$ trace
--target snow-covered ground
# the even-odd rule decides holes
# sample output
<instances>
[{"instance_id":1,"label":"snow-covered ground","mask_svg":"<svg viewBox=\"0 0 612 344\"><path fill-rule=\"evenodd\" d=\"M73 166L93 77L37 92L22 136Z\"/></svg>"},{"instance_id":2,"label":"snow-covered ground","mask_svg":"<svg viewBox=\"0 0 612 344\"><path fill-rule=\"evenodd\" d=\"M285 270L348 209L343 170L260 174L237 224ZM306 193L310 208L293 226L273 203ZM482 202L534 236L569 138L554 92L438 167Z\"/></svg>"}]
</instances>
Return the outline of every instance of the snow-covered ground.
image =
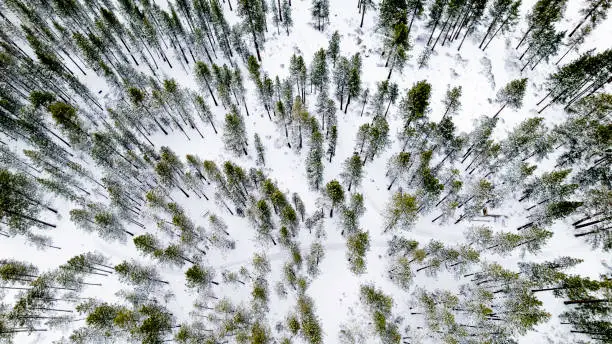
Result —
<instances>
[{"instance_id":1,"label":"snow-covered ground","mask_svg":"<svg viewBox=\"0 0 612 344\"><path fill-rule=\"evenodd\" d=\"M499 108L493 101L496 92L508 82L521 76L529 78L524 104L521 110L505 109L495 131L495 139L503 138L509 130L526 118L536 116L536 104L543 95L543 81L555 66L542 64L533 71L520 72L519 54L514 48L526 25L523 19L514 33L496 38L484 53L477 48L482 32L471 34L459 54L456 49L458 42L445 46L438 45L427 69L417 69L415 60L423 49L429 33L423 20L416 20L412 30L414 46L411 58L402 72L394 71L391 80L400 86L400 98L416 81L427 80L432 86L430 118L435 121L441 118L444 111L442 101L449 85L463 87L462 108L454 118L458 131L469 132L473 126L473 120L483 115L492 116ZM394 190L387 191L386 163L390 155L401 150L401 143L394 139L401 122L392 105L389 117L393 143L382 156L367 164L364 181L358 191L364 194L366 209L361 228L369 232L371 245L367 258L367 273L356 276L348 270L345 239L340 235L339 217L325 218L324 237L325 257L320 265L321 273L310 285L306 293L312 297L323 328L325 343L337 343L341 325L356 328L368 335L367 343L378 343L369 327L370 317L359 301L359 285L371 282L394 299L393 313L405 317L400 329L423 325L422 317L408 315L415 296L391 283L386 272L388 268L387 243L393 234L383 232L383 212ZM330 23L322 33L311 25L310 0L292 0L292 10L295 24L288 36L282 31L278 35L271 22L262 53L262 69L271 76L288 77L289 57L294 53L303 55L308 67L316 49L326 48L332 33L336 30L341 34L341 55L348 56L360 51L362 57L364 86L375 92L377 82L385 79L388 71L381 56L381 36L376 32L377 12L368 11L362 30L355 0L331 0ZM205 258L205 264L214 267L218 274L224 269L236 271L243 266L249 267L254 253L265 252L271 262L269 326L273 329L295 306L295 297L290 293L288 299L279 299L273 290L277 281L282 280L282 267L290 258L289 252L280 246L265 245L255 239L255 232L246 218L231 216L214 202L192 197L188 199L176 191L172 197L183 206L196 224L209 225L203 215L208 212L223 216L237 249L224 253L212 250ZM128 240L126 244L109 243L76 227L69 219L68 212L74 206L55 199L55 206L61 209L59 217L53 221L59 225L50 234L60 250L39 251L17 238L0 240L0 257L10 257L31 262L44 270L56 267L74 255L97 250L110 258L114 264L130 258L151 264L157 262L142 257ZM266 148L266 171L282 191L299 193L305 202L308 214L312 214L321 195L310 190L306 182L304 162L307 148L298 153L285 146L284 135L267 117L256 96L253 83L249 79L247 97L251 116L245 119L251 145L254 132L260 134ZM503 257L489 254L481 257L515 270L518 261L544 261L567 255L585 260L569 272L596 277L606 270L602 263L612 264L612 259L573 236L567 223L556 223L552 228L554 235L537 256L516 251L511 255ZM180 156L192 154L221 163L231 160L246 168L255 166L254 154L238 159L223 149L221 134L215 135L211 128L197 123L205 137L201 139L194 130L189 131L190 141L177 131L167 136L159 134L151 139L157 146L167 145ZM325 163L325 182L339 178L343 161L352 154L357 128L371 120L371 116L359 117L361 103L353 101L347 114L338 111L338 147L334 161ZM412 231L403 235L423 243L436 238L447 245L466 242L462 234L472 223L465 221L457 225L432 224L431 220L438 215L435 211L419 219ZM556 315L562 311L562 301L546 293L539 293L545 307L553 316L549 321L521 338L519 343L572 342L568 327L561 326ZM183 270L158 266L164 280L170 280L168 306L179 321L188 321L195 296L186 289ZM517 203L515 195L507 195L502 207L493 211L510 216L506 220L488 224L498 230L513 230L525 221L524 204ZM437 279L417 273L412 288L455 290L462 282L443 269ZM122 286L113 276L89 279L104 285L88 287L83 295L111 300ZM612 20L608 19L592 34L581 48L581 52L594 48L601 50L612 32ZM249 302L251 287L219 285L213 288L215 295ZM197 89L191 70L187 73L177 66L171 70L162 65L165 75L179 81L181 85ZM16 343L49 343L70 332L18 335ZM562 26L571 30L578 20L581 1L571 0L568 4ZM316 235L303 227L297 241L305 257ZM541 114L550 126L564 117L562 108L552 106ZM87 82L94 91L100 90L109 102L113 98L104 82L91 76ZM130 228L136 235L156 232L156 225L149 220L145 230L138 227ZM225 113L219 105L213 109L217 120L217 128L221 128ZM521 5L522 19L535 2L530 0ZM538 173L551 169L554 164L545 162L538 164ZM225 7L225 12L231 23L239 19ZM313 110L316 97L310 94L307 103ZM570 53L563 62L568 62L578 55ZM490 72L486 71L485 61L491 62ZM248 74L242 65L245 81Z\"/></svg>"}]
</instances>

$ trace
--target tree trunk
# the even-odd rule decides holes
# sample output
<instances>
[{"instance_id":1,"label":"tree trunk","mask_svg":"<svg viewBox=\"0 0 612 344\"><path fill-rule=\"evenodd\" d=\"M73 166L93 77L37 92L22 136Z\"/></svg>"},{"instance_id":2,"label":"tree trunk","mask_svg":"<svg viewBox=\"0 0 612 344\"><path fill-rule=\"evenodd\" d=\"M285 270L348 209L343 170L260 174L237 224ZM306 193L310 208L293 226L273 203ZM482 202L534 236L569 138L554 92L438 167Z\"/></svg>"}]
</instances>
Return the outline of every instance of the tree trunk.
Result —
<instances>
[{"instance_id":1,"label":"tree trunk","mask_svg":"<svg viewBox=\"0 0 612 344\"><path fill-rule=\"evenodd\" d=\"M525 33L521 40L520 40L518 44L515 48L516 49L518 49L520 46L524 41L533 28L533 26L530 26L526 32Z\"/></svg>"},{"instance_id":2,"label":"tree trunk","mask_svg":"<svg viewBox=\"0 0 612 344\"><path fill-rule=\"evenodd\" d=\"M593 300L587 299L582 299L580 300L574 300L564 301L565 306L566 305L571 304L584 304L603 303L607 303L612 302L612 300L608 299L591 299Z\"/></svg>"},{"instance_id":3,"label":"tree trunk","mask_svg":"<svg viewBox=\"0 0 612 344\"><path fill-rule=\"evenodd\" d=\"M488 36L493 28L493 26L497 23L498 17L495 17L489 26L480 44L479 43L479 48L481 48L485 41ZM465 37L464 38L465 40Z\"/></svg>"},{"instance_id":4,"label":"tree trunk","mask_svg":"<svg viewBox=\"0 0 612 344\"><path fill-rule=\"evenodd\" d=\"M556 61L555 65L558 65L563 58L571 51L578 42L574 42L576 43L573 43L561 57ZM536 104L539 105L539 104L540 103Z\"/></svg>"},{"instance_id":5,"label":"tree trunk","mask_svg":"<svg viewBox=\"0 0 612 344\"><path fill-rule=\"evenodd\" d=\"M366 11L366 8L365 3L362 7L362 14L361 19L360 28L362 28L364 20L364 16Z\"/></svg>"},{"instance_id":6,"label":"tree trunk","mask_svg":"<svg viewBox=\"0 0 612 344\"><path fill-rule=\"evenodd\" d=\"M282 10L280 0L277 0L278 2L279 21L281 22L283 21L282 18Z\"/></svg>"},{"instance_id":7,"label":"tree trunk","mask_svg":"<svg viewBox=\"0 0 612 344\"><path fill-rule=\"evenodd\" d=\"M409 26L407 31L407 35L409 35L411 30L411 28L413 24L413 22L416 16L418 7L416 6L415 6L411 20L409 24Z\"/></svg>"},{"instance_id":8,"label":"tree trunk","mask_svg":"<svg viewBox=\"0 0 612 344\"><path fill-rule=\"evenodd\" d=\"M593 13L600 5L604 0L600 0L595 6L591 8L591 9L585 16L577 26L572 30L568 36L568 37L572 37L572 36L577 30Z\"/></svg>"},{"instance_id":9,"label":"tree trunk","mask_svg":"<svg viewBox=\"0 0 612 344\"><path fill-rule=\"evenodd\" d=\"M507 103L505 103L498 111L493 117L493 118L497 118L497 117L501 112L507 105Z\"/></svg>"},{"instance_id":10,"label":"tree trunk","mask_svg":"<svg viewBox=\"0 0 612 344\"><path fill-rule=\"evenodd\" d=\"M14 212L10 210L4 209L0 209L3 212L10 214L14 216L20 217L28 220L33 221L37 223L45 225L52 228L56 228L57 226L53 224L40 220L37 219L29 216Z\"/></svg>"},{"instance_id":11,"label":"tree trunk","mask_svg":"<svg viewBox=\"0 0 612 344\"><path fill-rule=\"evenodd\" d=\"M434 23L434 25L432 29L431 33L426 45L429 46L430 43L436 28L437 28L438 23L439 21L439 17Z\"/></svg>"}]
</instances>

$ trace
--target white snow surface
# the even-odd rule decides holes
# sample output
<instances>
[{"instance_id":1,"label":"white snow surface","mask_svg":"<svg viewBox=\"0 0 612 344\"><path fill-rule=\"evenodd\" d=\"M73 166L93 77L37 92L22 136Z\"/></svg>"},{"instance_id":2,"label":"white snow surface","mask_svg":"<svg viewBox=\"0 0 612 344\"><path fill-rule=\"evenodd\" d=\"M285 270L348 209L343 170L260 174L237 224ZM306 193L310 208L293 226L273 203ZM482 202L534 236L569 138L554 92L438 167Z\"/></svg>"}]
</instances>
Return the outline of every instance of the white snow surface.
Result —
<instances>
[{"instance_id":1,"label":"white snow surface","mask_svg":"<svg viewBox=\"0 0 612 344\"><path fill-rule=\"evenodd\" d=\"M538 115L536 104L544 94L542 81L555 68L552 63L539 65L535 70L520 72L519 52L514 48L526 27L524 16L536 1L528 0L521 5L522 19L514 33L496 37L485 53L477 48L484 29L469 36L461 51L457 52L457 40L451 45L437 46L427 68L418 70L415 60L423 49L429 33L424 20L415 20L411 35L414 46L411 57L403 71L394 71L391 80L400 86L400 99L415 82L426 79L432 86L430 119L434 121L441 119L443 112L442 101L448 86L463 86L462 109L453 117L458 131L470 132L475 119L483 115L492 116L499 108L493 101L496 92L508 82L521 76L529 78L524 104L520 110L505 109L495 131L498 140L524 119ZM393 314L404 316L400 334L416 336L427 328L421 316L408 314L415 296L391 283L386 274L389 264L386 249L392 233L383 233L383 211L396 187L387 192L386 161L402 148L395 138L401 124L393 105L389 116L392 144L381 157L366 165L364 181L358 191L364 195L366 210L361 222L363 229L369 231L371 247L367 257L367 273L357 276L348 270L345 239L340 235L339 217L325 218L324 233L325 257L320 265L321 273L312 281L306 293L313 298L323 331L325 343L338 343L338 334L342 325L358 329L367 336L367 343L380 343L372 333L369 315L359 300L359 286L370 282L394 298ZM262 53L262 69L271 76L288 77L289 57L294 53L303 55L309 68L315 50L327 47L332 33L337 29L341 35L341 55L348 56L361 51L363 69L363 87L375 92L376 82L385 80L388 72L381 54L382 36L376 32L377 10L366 13L363 29L359 28L360 17L354 0L330 0L330 23L321 33L311 25L310 0L292 0L294 26L288 36L282 30L278 35L271 20ZM304 164L307 148L298 153L286 146L283 133L267 117L244 65L239 61L245 79L250 117L245 117L250 146L249 156L238 158L224 150L221 138L225 112L221 106L212 107L220 134L215 135L210 127L196 121L205 138L201 139L194 130L189 130L190 142L177 129L167 137L159 132L151 138L157 147L168 146L181 157L192 154L221 163L231 160L246 168L255 166L252 136L258 132L266 148L266 172L284 192L297 192L305 202L307 213L312 215L322 194L308 189ZM60 210L60 216L47 218L59 226L48 233L60 249L37 250L18 237L0 240L0 258L8 257L31 262L43 270L55 268L77 254L95 250L108 256L114 264L131 259L156 266L170 286L164 289L174 294L165 301L178 322L188 322L197 296L185 287L184 269L161 267L156 261L140 256L130 239L124 244L110 243L77 228L69 219L68 211L76 206L55 198L52 203ZM215 268L218 280L223 269L236 271L242 266L250 267L253 253L264 252L271 261L269 326L278 338L275 327L296 305L295 293L289 287L289 298L279 299L274 290L275 283L282 279L282 265L291 258L286 248L255 240L256 233L246 218L231 215L216 203L195 197L186 198L177 189L171 196L185 208L196 224L207 226L208 222L203 216L207 211L222 216L236 242L236 249L225 253L213 250L204 257L203 264ZM567 255L585 260L569 272L594 277L606 271L602 263L612 264L612 258L575 237L567 223L557 222L552 228L554 235L538 255L522 254L517 250L508 256L485 254L480 257L516 271L518 261L544 261ZM325 162L324 182L339 178L343 161L352 154L357 127L372 120L368 113L360 118L361 102L351 102L347 115L338 110L338 148L332 163ZM569 327L560 324L557 316L563 309L562 301L547 293L538 293L546 310L552 314L551 320L518 339L520 343L569 343L581 338L569 333ZM466 242L463 235L467 227L479 223L466 221L459 224L438 225L430 221L439 214L435 210L425 216L421 216L412 230L400 233L423 244L433 238L449 245ZM516 193L507 195L502 207L490 212L508 214L508 219L488 224L497 230L512 230L525 222L524 204L518 204ZM416 272L412 288L456 290L467 278L457 280L443 268L436 279ZM111 277L91 277L89 281L102 283L103 287L89 286L82 295L117 302L116 291L127 287ZM603 50L612 30L610 17L597 28L580 49L580 53L593 48ZM191 62L184 71L176 61L173 70L158 62L166 78L174 78L182 85L198 90L193 77ZM212 288L217 297L226 296L237 302L249 303L251 286L229 286L221 284ZM49 343L71 333L67 331L16 336L16 343ZM569 30L579 21L582 1L570 0L560 26ZM107 85L90 70L85 81L95 93L102 89L103 100L111 106L113 97ZM551 106L541 114L550 126L565 117L561 107ZM316 237L303 227L297 239L304 256ZM138 235L148 232L163 238L152 221L148 221L145 230L135 226L128 229ZM554 163L550 160L538 164L537 174L552 169ZM238 21L235 11L231 13L225 2L224 11L231 24ZM490 60L492 81L484 71L483 60ZM314 110L315 95L307 94L307 105ZM579 55L572 51L562 62L567 63ZM218 64L228 63L219 55ZM303 343L302 339L296 336L295 343ZM403 332L408 325L412 333Z\"/></svg>"}]
</instances>

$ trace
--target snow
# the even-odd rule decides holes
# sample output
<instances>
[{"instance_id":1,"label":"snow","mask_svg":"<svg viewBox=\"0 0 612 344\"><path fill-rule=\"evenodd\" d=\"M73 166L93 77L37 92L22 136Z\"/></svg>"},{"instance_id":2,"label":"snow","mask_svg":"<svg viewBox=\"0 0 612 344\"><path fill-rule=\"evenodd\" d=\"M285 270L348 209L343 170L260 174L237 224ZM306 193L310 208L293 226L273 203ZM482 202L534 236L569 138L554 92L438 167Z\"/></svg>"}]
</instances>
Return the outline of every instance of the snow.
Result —
<instances>
[{"instance_id":1,"label":"snow","mask_svg":"<svg viewBox=\"0 0 612 344\"><path fill-rule=\"evenodd\" d=\"M517 77L530 77L523 108L516 111L506 108L494 133L498 140L524 119L537 115L537 103L543 95L542 83L554 66L542 64L533 71L519 72L521 66L515 46L525 27L524 19L515 32L495 39L484 53L477 48L482 32L473 34L466 41L460 53L456 51L457 41L450 46L438 45L427 67L420 70L414 65L430 33L423 20L416 20L412 30L414 47L411 58L402 72L394 71L391 80L400 85L400 97L417 81L427 79L432 85L430 118L434 121L441 119L444 110L441 102L449 85L463 87L462 108L454 118L458 131L468 132L473 126L473 120L483 115L491 116L500 108L493 100L498 89ZM325 257L320 265L320 274L309 286L307 294L312 297L323 329L325 343L337 343L341 325L356 327L369 336L366 343L378 343L379 339L369 330L370 317L359 300L359 286L365 283L372 283L394 299L393 314L405 317L400 329L424 325L421 317L408 315L414 295L397 287L387 277L389 261L385 250L392 233L383 233L383 212L393 190L387 192L386 161L402 147L395 139L395 133L401 126L393 105L389 117L393 143L382 156L367 164L362 185L358 191L364 194L366 211L361 221L361 227L369 232L371 245L367 257L367 273L357 277L348 270L345 240L339 233L339 216L325 219L324 232ZM330 23L323 32L315 31L310 22L310 0L292 0L294 25L288 37L282 30L279 35L269 19L269 30L262 54L262 69L271 76L288 77L289 56L294 53L304 55L308 68L315 51L326 46L335 29L341 33L341 54L347 56L361 51L364 86L375 92L377 82L385 79L388 72L380 55L382 37L375 31L376 11L366 13L363 30L359 28L360 16L357 12L356 1L331 0ZM176 130L168 136L158 133L151 139L157 147L167 145L181 157L191 154L220 163L231 160L246 168L255 166L252 136L258 132L266 148L266 173L287 193L297 192L305 202L307 213L312 214L321 195L309 189L306 181L304 164L307 148L298 153L285 146L284 134L268 119L243 65L243 71L251 116L245 119L250 145L249 157L237 159L222 148L221 133L225 113L221 106L213 108L219 135L200 122L196 122L205 137L201 139L194 130L188 131L190 142ZM0 256L30 261L44 270L59 266L75 255L95 250L111 258L113 265L132 258L156 266L171 286L166 289L174 294L167 305L179 322L188 320L196 296L185 288L184 269L161 267L156 261L141 257L132 243L110 243L77 228L69 221L68 211L76 206L57 199L52 204L61 209L59 217L51 219L59 225L49 233L60 250L39 251L17 238L0 240ZM236 271L242 266L250 267L253 253L265 252L273 265L269 279L270 299L269 325L275 335L274 325L295 308L295 294L290 287L288 299L279 299L274 291L275 282L282 280L282 267L291 257L287 249L255 240L255 231L244 217L231 216L212 200L212 188L208 187L209 201L193 196L187 199L177 191L171 196L186 209L194 223L208 227L208 221L202 215L208 211L222 216L237 244L236 249L228 252L210 251L203 263L216 268L218 281L223 268ZM556 223L552 228L554 236L538 255L522 255L518 250L505 257L488 254L481 257L515 270L518 261L546 261L568 254L585 260L569 272L596 277L606 270L602 263L612 264L612 259L572 235L567 223ZM325 163L325 182L339 178L343 160L353 154L355 133L360 125L371 121L371 116L359 117L360 102L352 101L348 114L338 111L338 148L332 163ZM470 223L439 225L430 222L438 213L434 211L418 220L412 231L402 234L425 244L431 239L441 240L446 245L465 243L463 234ZM538 293L553 318L521 338L519 343L550 342L572 342L568 327L563 327L556 316L563 310L562 302L546 293ZM512 230L525 222L523 207L515 195L507 195L503 206L494 212L509 215L508 220L489 224L497 230ZM467 279L457 280L443 268L437 279L417 272L412 288L456 290ZM88 287L84 295L108 300L120 300L113 294L124 287L111 275L105 278L93 277L87 281L103 283L103 287ZM216 295L249 302L251 287L219 285L212 289ZM609 19L598 27L580 49L601 48L612 29L612 23ZM171 70L161 64L166 77L176 78L182 85L197 90L189 64L187 73L177 65ZM16 343L51 343L70 331L17 336ZM569 1L561 26L571 30L577 21L582 1ZM297 240L304 258L316 236L303 227ZM90 74L86 81L94 91L101 89L109 105L112 98L104 82ZM550 126L564 117L561 107L552 106L541 114ZM147 221L146 230L136 227L130 228L135 234L156 233L155 223ZM547 161L539 164L537 174L551 169L554 163ZM520 10L523 18L535 1L523 2ZM238 18L223 4L227 18L234 24ZM312 110L317 96L310 94L307 103ZM485 72L485 60L491 63L491 76ZM563 61L568 62L577 56L573 51Z\"/></svg>"}]
</instances>

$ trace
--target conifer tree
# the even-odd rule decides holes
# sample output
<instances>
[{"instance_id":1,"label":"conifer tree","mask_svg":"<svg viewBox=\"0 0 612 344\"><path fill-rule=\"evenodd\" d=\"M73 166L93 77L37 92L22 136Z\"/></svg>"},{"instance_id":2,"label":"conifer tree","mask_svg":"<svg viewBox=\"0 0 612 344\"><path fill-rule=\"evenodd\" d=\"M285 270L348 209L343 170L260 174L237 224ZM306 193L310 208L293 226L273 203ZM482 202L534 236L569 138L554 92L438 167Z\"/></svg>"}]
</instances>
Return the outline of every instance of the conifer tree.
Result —
<instances>
[{"instance_id":1,"label":"conifer tree","mask_svg":"<svg viewBox=\"0 0 612 344\"><path fill-rule=\"evenodd\" d=\"M416 220L416 216L418 208L416 198L412 195L398 192L393 195L391 200L387 206L386 213L386 222L384 232L395 228L399 225L404 229L410 229Z\"/></svg>"},{"instance_id":2,"label":"conifer tree","mask_svg":"<svg viewBox=\"0 0 612 344\"><path fill-rule=\"evenodd\" d=\"M503 104L499 111L492 118L496 118L503 109L508 106L516 110L520 108L522 104L525 92L527 81L527 77L526 78L513 80L507 84L504 88L499 90L497 94L496 101L499 103Z\"/></svg>"},{"instance_id":3,"label":"conifer tree","mask_svg":"<svg viewBox=\"0 0 612 344\"><path fill-rule=\"evenodd\" d=\"M325 194L327 198L331 202L330 211L330 217L333 217L333 212L334 208L338 207L342 202L343 204L345 198L344 191L340 183L336 180L333 180L326 184Z\"/></svg>"},{"instance_id":4,"label":"conifer tree","mask_svg":"<svg viewBox=\"0 0 612 344\"><path fill-rule=\"evenodd\" d=\"M363 165L360 157L357 152L353 152L353 155L345 160L343 166L343 171L341 174L341 178L346 186L348 191L350 192L352 187L358 188L360 186L363 175Z\"/></svg>"},{"instance_id":5,"label":"conifer tree","mask_svg":"<svg viewBox=\"0 0 612 344\"><path fill-rule=\"evenodd\" d=\"M347 84L347 102L345 108L345 113L347 113L347 109L349 104L350 104L351 98L355 98L359 96L361 91L361 59L359 53L356 53L351 59L351 65L348 73Z\"/></svg>"},{"instance_id":6,"label":"conifer tree","mask_svg":"<svg viewBox=\"0 0 612 344\"><path fill-rule=\"evenodd\" d=\"M315 131L312 135L310 146L308 154L306 158L306 169L307 179L310 187L315 190L318 190L321 185L323 178L323 170L324 166L322 161L323 157L323 149L322 145L323 139L321 132Z\"/></svg>"},{"instance_id":7,"label":"conifer tree","mask_svg":"<svg viewBox=\"0 0 612 344\"><path fill-rule=\"evenodd\" d=\"M242 17L244 22L243 23L244 27L251 33L257 56L258 61L261 62L261 57L259 47L259 42L263 39L265 27L265 12L264 12L261 0L238 0L238 15Z\"/></svg>"},{"instance_id":8,"label":"conifer tree","mask_svg":"<svg viewBox=\"0 0 612 344\"><path fill-rule=\"evenodd\" d=\"M410 169L412 164L410 158L412 154L405 152L401 152L398 154L396 154L391 157L387 165L387 171L386 176L390 177L391 181L386 190L390 190L393 185L398 179L402 182L407 182Z\"/></svg>"},{"instance_id":9,"label":"conifer tree","mask_svg":"<svg viewBox=\"0 0 612 344\"><path fill-rule=\"evenodd\" d=\"M370 248L369 232L359 231L357 233L349 235L347 238L347 259L349 263L349 268L353 273L358 274L362 274L366 272L366 264L365 257L367 252Z\"/></svg>"},{"instance_id":10,"label":"conifer tree","mask_svg":"<svg viewBox=\"0 0 612 344\"><path fill-rule=\"evenodd\" d=\"M188 288L195 289L198 293L203 293L210 289L212 285L218 285L219 283L214 281L215 272L210 268L199 265L194 265L185 271L186 284Z\"/></svg>"},{"instance_id":11,"label":"conifer tree","mask_svg":"<svg viewBox=\"0 0 612 344\"><path fill-rule=\"evenodd\" d=\"M329 77L329 73L327 65L326 57L326 52L323 48L315 52L311 65L310 72L310 79L312 87L313 87L320 92L323 92L327 85Z\"/></svg>"},{"instance_id":12,"label":"conifer tree","mask_svg":"<svg viewBox=\"0 0 612 344\"><path fill-rule=\"evenodd\" d=\"M445 108L444 116L456 114L461 107L461 103L460 98L462 94L462 86L458 86L451 89L447 90L445 98L443 101Z\"/></svg>"},{"instance_id":13,"label":"conifer tree","mask_svg":"<svg viewBox=\"0 0 612 344\"><path fill-rule=\"evenodd\" d=\"M329 162L331 163L332 159L335 155L336 153L336 149L338 133L337 127L336 125L332 125L329 129L328 145L327 154L329 154Z\"/></svg>"},{"instance_id":14,"label":"conifer tree","mask_svg":"<svg viewBox=\"0 0 612 344\"><path fill-rule=\"evenodd\" d=\"M257 165L261 165L265 166L265 149L258 134L256 132L254 135L254 139L255 149L257 153Z\"/></svg>"},{"instance_id":15,"label":"conifer tree","mask_svg":"<svg viewBox=\"0 0 612 344\"><path fill-rule=\"evenodd\" d=\"M281 9L283 20L281 24L285 29L287 33L288 36L289 34L290 29L293 25L292 12L290 4L287 0L283 0L282 4L280 9Z\"/></svg>"},{"instance_id":16,"label":"conifer tree","mask_svg":"<svg viewBox=\"0 0 612 344\"><path fill-rule=\"evenodd\" d=\"M389 131L389 127L388 123L386 119L382 117L375 117L372 124L369 128L366 139L367 140L364 155L363 162L364 166L368 159L371 160L375 157L381 154L384 150L389 145L390 141L388 135Z\"/></svg>"},{"instance_id":17,"label":"conifer tree","mask_svg":"<svg viewBox=\"0 0 612 344\"><path fill-rule=\"evenodd\" d=\"M428 110L431 91L431 86L425 79L416 83L401 100L399 106L400 113L404 120L404 126L409 127L411 123L424 117L425 117Z\"/></svg>"},{"instance_id":18,"label":"conifer tree","mask_svg":"<svg viewBox=\"0 0 612 344\"><path fill-rule=\"evenodd\" d=\"M340 43L341 39L340 35L337 30L332 34L327 51L327 57L330 58L333 63L333 67L335 68L336 66L336 62L337 60L340 55Z\"/></svg>"},{"instance_id":19,"label":"conifer tree","mask_svg":"<svg viewBox=\"0 0 612 344\"><path fill-rule=\"evenodd\" d=\"M511 1L513 0L495 0L493 4L489 7L488 15L490 19L490 23L480 43L479 48L485 50L498 33L500 32L504 33L512 29L518 23L519 11L521 4L521 0ZM488 41L485 45L485 43L488 37Z\"/></svg>"},{"instance_id":20,"label":"conifer tree","mask_svg":"<svg viewBox=\"0 0 612 344\"><path fill-rule=\"evenodd\" d=\"M224 129L223 140L226 148L233 152L234 154L241 155L241 154L248 155L246 148L247 144L246 131L243 120L242 116L235 112L231 112L226 115Z\"/></svg>"},{"instance_id":21,"label":"conifer tree","mask_svg":"<svg viewBox=\"0 0 612 344\"><path fill-rule=\"evenodd\" d=\"M329 0L312 0L311 14L315 22L315 26L319 31L323 31L325 27L325 23L329 21Z\"/></svg>"},{"instance_id":22,"label":"conifer tree","mask_svg":"<svg viewBox=\"0 0 612 344\"><path fill-rule=\"evenodd\" d=\"M160 284L170 284L166 281L160 280L158 274L154 268L152 267L141 265L134 261L123 261L123 262L115 266L114 270L118 275L120 280L135 286L141 287L147 290L155 289Z\"/></svg>"}]
</instances>

